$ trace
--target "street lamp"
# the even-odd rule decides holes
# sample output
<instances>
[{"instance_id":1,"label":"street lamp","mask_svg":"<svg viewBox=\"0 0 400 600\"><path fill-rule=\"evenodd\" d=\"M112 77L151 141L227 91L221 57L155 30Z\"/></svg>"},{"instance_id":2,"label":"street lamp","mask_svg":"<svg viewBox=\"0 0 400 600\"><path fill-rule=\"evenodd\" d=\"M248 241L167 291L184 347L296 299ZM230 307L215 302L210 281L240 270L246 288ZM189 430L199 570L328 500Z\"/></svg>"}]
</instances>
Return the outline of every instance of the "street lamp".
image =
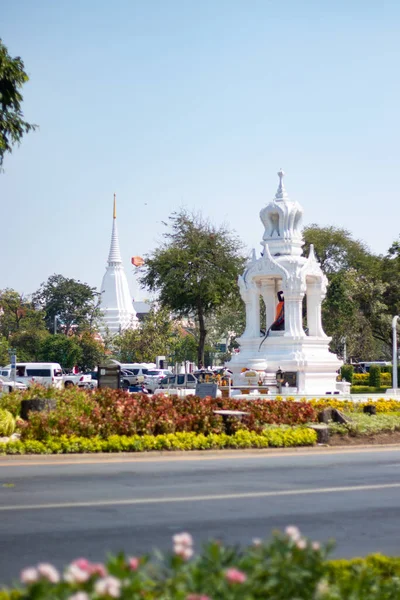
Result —
<instances>
[{"instance_id":1,"label":"street lamp","mask_svg":"<svg viewBox=\"0 0 400 600\"><path fill-rule=\"evenodd\" d=\"M394 316L392 320L393 347L392 373L392 384L395 394L398 386L397 359L397 321L399 318L399 316Z\"/></svg>"},{"instance_id":2,"label":"street lamp","mask_svg":"<svg viewBox=\"0 0 400 600\"><path fill-rule=\"evenodd\" d=\"M280 367L279 367L276 373L276 380L278 384L278 391L280 395L282 392L282 385L284 382L284 373Z\"/></svg>"}]
</instances>

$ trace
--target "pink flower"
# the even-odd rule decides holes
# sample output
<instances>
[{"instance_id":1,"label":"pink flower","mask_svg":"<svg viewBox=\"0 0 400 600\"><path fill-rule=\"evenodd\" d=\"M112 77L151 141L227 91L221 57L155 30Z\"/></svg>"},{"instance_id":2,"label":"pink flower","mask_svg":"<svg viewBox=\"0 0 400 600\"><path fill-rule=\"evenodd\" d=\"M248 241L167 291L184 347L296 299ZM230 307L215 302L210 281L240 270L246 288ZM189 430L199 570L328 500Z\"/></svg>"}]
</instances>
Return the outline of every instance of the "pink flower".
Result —
<instances>
[{"instance_id":1,"label":"pink flower","mask_svg":"<svg viewBox=\"0 0 400 600\"><path fill-rule=\"evenodd\" d=\"M80 591L82 592L77 592L77 593L69 597L68 600L89 600L89 595L85 592Z\"/></svg>"},{"instance_id":2,"label":"pink flower","mask_svg":"<svg viewBox=\"0 0 400 600\"><path fill-rule=\"evenodd\" d=\"M321 547L319 542L314 541L313 543L312 541L312 549L315 551L319 551Z\"/></svg>"},{"instance_id":3,"label":"pink flower","mask_svg":"<svg viewBox=\"0 0 400 600\"><path fill-rule=\"evenodd\" d=\"M178 544L174 546L174 553L179 556L184 560L188 560L193 556L193 552L192 548L182 545Z\"/></svg>"},{"instance_id":4,"label":"pink flower","mask_svg":"<svg viewBox=\"0 0 400 600\"><path fill-rule=\"evenodd\" d=\"M26 568L21 571L20 578L21 582L27 585L37 582L39 578L39 574L36 568L32 567L27 567L29 568Z\"/></svg>"},{"instance_id":5,"label":"pink flower","mask_svg":"<svg viewBox=\"0 0 400 600\"><path fill-rule=\"evenodd\" d=\"M115 577L111 576L106 577L98 580L95 584L94 588L97 595L102 596L110 596L113 598L117 598L120 596L121 588L121 581Z\"/></svg>"},{"instance_id":6,"label":"pink flower","mask_svg":"<svg viewBox=\"0 0 400 600\"><path fill-rule=\"evenodd\" d=\"M247 577L245 573L235 568L230 568L225 571L225 576L226 578L229 583L244 583L247 579Z\"/></svg>"},{"instance_id":7,"label":"pink flower","mask_svg":"<svg viewBox=\"0 0 400 600\"><path fill-rule=\"evenodd\" d=\"M87 581L90 577L90 573L86 570L81 569L78 565L73 563L68 566L64 573L64 580L70 583L83 583Z\"/></svg>"},{"instance_id":8,"label":"pink flower","mask_svg":"<svg viewBox=\"0 0 400 600\"><path fill-rule=\"evenodd\" d=\"M106 577L107 573L106 569L102 563L89 563L87 570L88 571L90 575L96 574L100 576L101 577Z\"/></svg>"},{"instance_id":9,"label":"pink flower","mask_svg":"<svg viewBox=\"0 0 400 600\"><path fill-rule=\"evenodd\" d=\"M186 600L211 600L209 596L198 594L188 594L190 595L186 596Z\"/></svg>"},{"instance_id":10,"label":"pink flower","mask_svg":"<svg viewBox=\"0 0 400 600\"><path fill-rule=\"evenodd\" d=\"M138 558L134 557L128 557L128 563L129 567L132 571L136 571L138 569L140 562Z\"/></svg>"},{"instance_id":11,"label":"pink flower","mask_svg":"<svg viewBox=\"0 0 400 600\"><path fill-rule=\"evenodd\" d=\"M60 581L60 577L59 573L56 568L52 565L48 563L42 563L38 565L37 570L40 576L46 579L52 583L57 583Z\"/></svg>"},{"instance_id":12,"label":"pink flower","mask_svg":"<svg viewBox=\"0 0 400 600\"><path fill-rule=\"evenodd\" d=\"M78 558L72 562L72 564L77 566L81 569L85 571L88 570L89 564L90 564L88 560L85 558Z\"/></svg>"},{"instance_id":13,"label":"pink flower","mask_svg":"<svg viewBox=\"0 0 400 600\"><path fill-rule=\"evenodd\" d=\"M296 547L301 550L303 550L307 547L307 543L305 539L302 538L296 541Z\"/></svg>"},{"instance_id":14,"label":"pink flower","mask_svg":"<svg viewBox=\"0 0 400 600\"><path fill-rule=\"evenodd\" d=\"M295 526L287 526L285 530L286 535L293 541L296 542L301 537L300 530Z\"/></svg>"},{"instance_id":15,"label":"pink flower","mask_svg":"<svg viewBox=\"0 0 400 600\"><path fill-rule=\"evenodd\" d=\"M177 534L173 536L173 541L174 545L180 545L190 547L194 546L193 545L193 540L192 536L188 533L186 532L182 532L184 533Z\"/></svg>"}]
</instances>

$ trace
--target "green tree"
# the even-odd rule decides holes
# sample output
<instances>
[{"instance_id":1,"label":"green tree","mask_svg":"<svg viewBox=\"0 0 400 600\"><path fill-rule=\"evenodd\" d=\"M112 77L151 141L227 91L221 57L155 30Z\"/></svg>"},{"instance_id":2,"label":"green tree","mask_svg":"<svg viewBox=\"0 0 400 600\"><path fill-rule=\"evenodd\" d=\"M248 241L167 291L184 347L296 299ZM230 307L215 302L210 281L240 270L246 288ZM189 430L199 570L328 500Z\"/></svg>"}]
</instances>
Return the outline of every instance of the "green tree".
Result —
<instances>
[{"instance_id":1,"label":"green tree","mask_svg":"<svg viewBox=\"0 0 400 600\"><path fill-rule=\"evenodd\" d=\"M157 309L153 307L147 316L137 329L127 329L119 335L114 338L114 353L120 362L154 362L157 355L169 355L171 346L173 345L173 324L169 315L169 311L165 309Z\"/></svg>"},{"instance_id":2,"label":"green tree","mask_svg":"<svg viewBox=\"0 0 400 600\"><path fill-rule=\"evenodd\" d=\"M0 38L0 169L2 166L6 152L11 153L13 145L20 143L24 135L38 126L25 122L21 106L23 99L21 92L21 88L29 79L24 69L24 64L20 57L11 58L6 47Z\"/></svg>"},{"instance_id":3,"label":"green tree","mask_svg":"<svg viewBox=\"0 0 400 600\"><path fill-rule=\"evenodd\" d=\"M63 368L71 368L80 362L82 355L82 350L75 337L70 337L63 334L48 335L41 345L40 354L40 359L43 361L60 363Z\"/></svg>"},{"instance_id":4,"label":"green tree","mask_svg":"<svg viewBox=\"0 0 400 600\"><path fill-rule=\"evenodd\" d=\"M93 332L96 328L101 315L100 304L100 295L96 290L85 283L65 277L59 274L54 274L48 278L47 282L42 283L40 288L33 296L34 303L44 311L46 326L50 332L54 333L54 322L57 317L57 324L61 327L64 334L68 335L74 327L77 332L86 330Z\"/></svg>"},{"instance_id":5,"label":"green tree","mask_svg":"<svg viewBox=\"0 0 400 600\"><path fill-rule=\"evenodd\" d=\"M15 333L25 331L39 331L45 329L44 314L40 311L36 310L32 302L25 297L14 290L10 289L0 290L0 334L8 339Z\"/></svg>"},{"instance_id":6,"label":"green tree","mask_svg":"<svg viewBox=\"0 0 400 600\"><path fill-rule=\"evenodd\" d=\"M91 370L102 362L105 356L105 349L102 343L94 338L93 335L86 330L79 339L75 339L80 346L82 354L77 364L84 371Z\"/></svg>"},{"instance_id":7,"label":"green tree","mask_svg":"<svg viewBox=\"0 0 400 600\"><path fill-rule=\"evenodd\" d=\"M31 329L27 330L19 330L10 337L10 346L16 350L17 361L36 362L40 359L42 345L49 334L45 329Z\"/></svg>"},{"instance_id":8,"label":"green tree","mask_svg":"<svg viewBox=\"0 0 400 600\"><path fill-rule=\"evenodd\" d=\"M141 283L150 290L157 293L161 306L169 308L178 316L193 316L197 321L199 330L198 353L198 364L204 364L204 350L207 336L206 319L215 309L225 304L233 286L237 286L237 278L243 267L244 262L240 252L242 245L238 238L223 226L216 228L199 215L194 215L182 210L170 216L171 231L164 234L164 241L159 248L146 258Z\"/></svg>"},{"instance_id":9,"label":"green tree","mask_svg":"<svg viewBox=\"0 0 400 600\"><path fill-rule=\"evenodd\" d=\"M0 336L0 365L2 366L6 366L4 365L9 364L10 360L9 349L10 349L9 344L6 338Z\"/></svg>"}]
</instances>

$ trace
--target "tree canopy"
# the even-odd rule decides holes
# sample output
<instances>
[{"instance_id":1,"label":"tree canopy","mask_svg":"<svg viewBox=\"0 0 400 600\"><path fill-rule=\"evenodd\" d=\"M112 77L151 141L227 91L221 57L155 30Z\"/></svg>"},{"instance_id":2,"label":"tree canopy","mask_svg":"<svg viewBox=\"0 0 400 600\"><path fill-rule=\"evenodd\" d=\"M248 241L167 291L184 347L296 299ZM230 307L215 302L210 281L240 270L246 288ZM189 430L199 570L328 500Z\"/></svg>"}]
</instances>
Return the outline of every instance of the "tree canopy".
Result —
<instances>
[{"instance_id":1,"label":"tree canopy","mask_svg":"<svg viewBox=\"0 0 400 600\"><path fill-rule=\"evenodd\" d=\"M163 234L164 240L160 247L150 255L146 257L141 282L150 291L157 292L160 304L180 316L192 316L196 319L199 329L198 352L198 364L204 364L204 350L207 333L206 318L212 311L226 303L229 297L237 287L237 278L243 267L244 261L241 253L242 245L239 239L224 226L216 227L199 215L190 214L185 209L171 215L169 222L170 230Z\"/></svg>"},{"instance_id":2,"label":"tree canopy","mask_svg":"<svg viewBox=\"0 0 400 600\"><path fill-rule=\"evenodd\" d=\"M67 278L59 274L54 274L48 278L47 282L42 283L38 291L34 293L33 298L35 305L43 310L45 317L45 322L47 327L50 332L54 332L54 323L56 317L58 322L62 327L62 331L68 335L73 328L77 333L86 330L91 332L96 329L101 312L99 307L100 305L100 295L95 288L91 287L85 283L69 278Z\"/></svg>"},{"instance_id":3,"label":"tree canopy","mask_svg":"<svg viewBox=\"0 0 400 600\"><path fill-rule=\"evenodd\" d=\"M21 106L23 99L21 89L28 80L28 76L25 70L24 64L20 57L11 58L6 47L0 38L0 169L2 166L6 152L11 153L13 145L20 143L24 135L38 126L25 121Z\"/></svg>"}]
</instances>

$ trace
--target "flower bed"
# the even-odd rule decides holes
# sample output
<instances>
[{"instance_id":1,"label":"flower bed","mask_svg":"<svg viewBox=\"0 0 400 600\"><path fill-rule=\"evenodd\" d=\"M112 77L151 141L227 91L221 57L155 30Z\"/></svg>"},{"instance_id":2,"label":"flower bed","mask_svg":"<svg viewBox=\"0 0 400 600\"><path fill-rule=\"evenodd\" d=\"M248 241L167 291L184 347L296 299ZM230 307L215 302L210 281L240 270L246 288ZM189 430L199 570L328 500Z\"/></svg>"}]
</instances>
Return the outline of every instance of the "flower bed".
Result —
<instances>
[{"instance_id":1,"label":"flower bed","mask_svg":"<svg viewBox=\"0 0 400 600\"><path fill-rule=\"evenodd\" d=\"M133 452L175 450L197 450L253 448L282 447L308 446L316 443L316 432L304 426L288 427L271 426L260 434L244 430L237 431L234 435L218 434L211 434L207 435L190 432L179 432L174 434L121 436L113 435L106 439L98 437L90 438L75 436L48 437L43 441L34 440L12 441L0 444L0 454L52 454L75 453L122 452Z\"/></svg>"},{"instance_id":2,"label":"flower bed","mask_svg":"<svg viewBox=\"0 0 400 600\"><path fill-rule=\"evenodd\" d=\"M60 573L52 564L42 563L22 570L19 584L15 589L0 591L0 600L88 600L118 598L122 600L175 600L254 600L270 598L274 600L338 600L350 598L354 600L394 600L400 597L400 559L372 556L354 561L327 561L332 544L322 545L304 538L296 527L287 527L284 534L276 533L271 542L253 540L253 545L243 550L236 547L227 547L218 542L210 542L195 556L193 539L189 533L174 534L172 552L165 555L158 553L155 561L148 556L138 557L121 554L108 560L106 564L91 562L84 558L76 559Z\"/></svg>"},{"instance_id":3,"label":"flower bed","mask_svg":"<svg viewBox=\"0 0 400 600\"><path fill-rule=\"evenodd\" d=\"M400 413L385 414L381 413L373 416L366 414L353 412L346 415L352 420L347 424L331 423L329 425L330 434L348 435L353 436L370 436L378 433L400 431Z\"/></svg>"},{"instance_id":4,"label":"flower bed","mask_svg":"<svg viewBox=\"0 0 400 600\"><path fill-rule=\"evenodd\" d=\"M316 420L316 412L312 405L307 403L257 400L246 401L227 398L200 398L193 396L182 398L159 395L149 396L142 394L131 395L123 391L105 389L90 393L66 390L58 396L56 411L30 413L29 421L21 426L21 440L45 440L50 437L69 436L76 435L90 438L97 436L106 439L113 435L156 435L181 432L191 432L207 434L225 432L224 422L221 416L214 413L215 409L243 410L248 413L241 421L233 417L230 424L232 431L244 429L261 433L266 424L276 424L299 425ZM0 406L17 413L16 404L25 396L21 393L19 397L0 399Z\"/></svg>"}]
</instances>

